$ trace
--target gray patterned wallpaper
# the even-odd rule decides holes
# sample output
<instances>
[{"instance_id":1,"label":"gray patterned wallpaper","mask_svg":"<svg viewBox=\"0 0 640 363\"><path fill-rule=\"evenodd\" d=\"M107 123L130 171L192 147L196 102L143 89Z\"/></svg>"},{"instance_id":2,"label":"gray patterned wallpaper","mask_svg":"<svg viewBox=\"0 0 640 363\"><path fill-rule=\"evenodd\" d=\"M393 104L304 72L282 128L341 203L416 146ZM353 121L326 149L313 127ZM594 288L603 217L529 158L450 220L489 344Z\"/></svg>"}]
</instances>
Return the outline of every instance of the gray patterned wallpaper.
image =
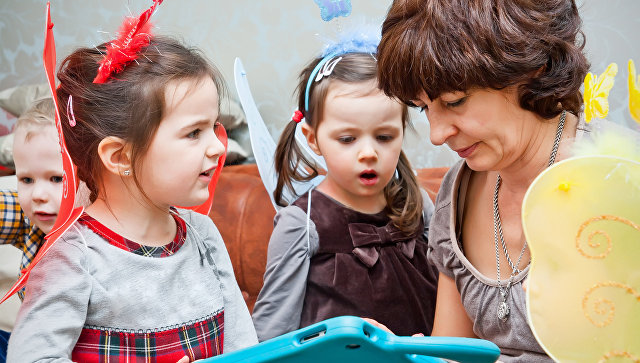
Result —
<instances>
[{"instance_id":1,"label":"gray patterned wallpaper","mask_svg":"<svg viewBox=\"0 0 640 363\"><path fill-rule=\"evenodd\" d=\"M353 12L349 18L340 18L340 24L322 22L319 9L313 0L165 0L153 18L159 33L181 36L187 43L202 48L210 59L220 68L227 81L231 97L236 97L233 87L233 60L239 56L243 61L256 102L272 134L276 139L295 106L292 95L298 70L322 47L323 39L334 37L339 26L347 27L352 22L373 21L381 22L391 1L387 0L352 0ZM592 64L593 72L601 73L609 62L617 62L620 69L615 87L611 94L611 118L636 126L627 113L627 59L632 58L640 65L640 45L637 38L640 33L640 0L579 0L587 41L587 52ZM0 0L0 90L22 85L45 82L42 64L45 0ZM151 4L150 0L52 0L52 14L59 61L75 47L97 44L109 40L118 27L124 14L137 14ZM458 158L445 148L436 148L429 143L427 119L422 115L414 114L416 133L408 133L405 148L415 167L440 166L450 165ZM7 132L16 120L11 116L0 112L0 134Z\"/></svg>"}]
</instances>

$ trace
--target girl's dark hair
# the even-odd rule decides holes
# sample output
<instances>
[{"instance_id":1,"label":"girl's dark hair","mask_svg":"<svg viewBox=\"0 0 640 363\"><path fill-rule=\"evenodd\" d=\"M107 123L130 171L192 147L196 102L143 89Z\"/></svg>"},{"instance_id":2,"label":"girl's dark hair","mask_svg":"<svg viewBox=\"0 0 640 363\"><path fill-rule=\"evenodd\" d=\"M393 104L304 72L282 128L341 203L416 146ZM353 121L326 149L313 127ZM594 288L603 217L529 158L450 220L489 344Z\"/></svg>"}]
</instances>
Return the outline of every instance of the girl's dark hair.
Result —
<instances>
[{"instance_id":1,"label":"girl's dark hair","mask_svg":"<svg viewBox=\"0 0 640 363\"><path fill-rule=\"evenodd\" d=\"M581 30L581 20L574 0L394 0L383 25L381 42L378 49L379 84L386 94L407 102L415 100L423 90L432 101L444 92L465 91L473 87L499 89L519 84L519 102L521 107L547 119L557 116L564 109L578 115L582 105L580 88L590 65L583 54L584 36Z\"/></svg>"},{"instance_id":2,"label":"girl's dark hair","mask_svg":"<svg viewBox=\"0 0 640 363\"><path fill-rule=\"evenodd\" d=\"M304 113L306 123L315 131L323 118L325 100L332 82L337 81L348 83L359 83L376 80L377 67L375 58L369 53L349 53L341 55L342 59L337 63L330 76L324 78L320 81L312 83L309 99L309 110L305 110L305 91L308 80L313 70L322 59L314 59L301 73L296 91L298 98L298 109ZM401 151L397 166L399 178L392 178L384 189L384 193L387 205L386 211L395 225L407 235L415 235L423 232L419 230L422 213L422 198L419 185L407 157ZM318 175L318 169L315 163L305 157L295 140L295 129L298 124L294 121L290 121L286 126L279 140L275 156L275 165L278 176L276 189L273 194L277 205L285 206L287 202L283 200L284 187L293 192L292 181L306 181L310 180ZM409 122L408 108L404 105L402 113L403 129ZM299 172L299 165L305 172Z\"/></svg>"},{"instance_id":3,"label":"girl's dark hair","mask_svg":"<svg viewBox=\"0 0 640 363\"><path fill-rule=\"evenodd\" d=\"M80 48L65 58L60 67L58 74L60 85L56 93L66 146L73 161L78 169L78 177L85 182L90 192L90 201L93 202L100 195L103 166L97 151L100 141L109 136L119 137L131 145L133 177L139 190L146 197L136 176L136 167L147 150L166 111L165 89L171 81L191 80L197 82L210 76L220 93L225 90L220 74L197 49L186 47L176 40L171 38L157 36L151 39L149 46L140 51L137 59L126 66L122 72L116 73L106 82L101 84L93 83L101 60L106 52L106 43L94 48ZM73 95L71 104L76 123L74 127L70 126L67 103Z\"/></svg>"}]
</instances>

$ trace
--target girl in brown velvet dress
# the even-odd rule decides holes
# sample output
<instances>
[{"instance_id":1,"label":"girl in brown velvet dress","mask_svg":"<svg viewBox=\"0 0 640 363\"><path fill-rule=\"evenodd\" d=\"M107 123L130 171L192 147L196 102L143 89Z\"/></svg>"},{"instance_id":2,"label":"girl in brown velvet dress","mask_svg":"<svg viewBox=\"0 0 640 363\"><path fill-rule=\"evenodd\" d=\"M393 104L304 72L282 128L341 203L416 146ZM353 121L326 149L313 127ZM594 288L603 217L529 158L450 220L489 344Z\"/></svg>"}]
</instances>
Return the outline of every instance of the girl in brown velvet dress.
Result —
<instances>
[{"instance_id":1,"label":"girl in brown velvet dress","mask_svg":"<svg viewBox=\"0 0 640 363\"><path fill-rule=\"evenodd\" d=\"M428 223L434 207L425 192L421 191L409 162L401 149L408 116L407 107L382 93L377 87L376 42L364 50L335 49L312 61L301 73L299 87L299 107L281 137L276 154L276 169L279 178L274 197L278 205L287 205L282 191L293 191L292 182L306 180L317 176L317 167L300 152L294 137L296 127L301 127L311 150L326 160L327 172L320 184L280 211L275 218L275 227L270 240L264 286L255 305L253 319L260 340L265 340L316 322L341 315L352 315L373 318L391 327L398 334L409 335L417 333L430 335L433 323L437 280L436 271L427 258L427 239Z\"/></svg>"}]
</instances>

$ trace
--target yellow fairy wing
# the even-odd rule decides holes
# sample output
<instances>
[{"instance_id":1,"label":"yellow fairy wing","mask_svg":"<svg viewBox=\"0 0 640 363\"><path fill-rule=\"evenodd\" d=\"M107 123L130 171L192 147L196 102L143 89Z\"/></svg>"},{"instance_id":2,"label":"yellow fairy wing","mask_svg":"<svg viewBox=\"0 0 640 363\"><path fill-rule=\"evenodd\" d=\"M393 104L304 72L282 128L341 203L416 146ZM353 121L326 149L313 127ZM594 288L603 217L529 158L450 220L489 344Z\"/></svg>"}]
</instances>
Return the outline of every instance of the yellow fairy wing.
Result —
<instances>
[{"instance_id":1,"label":"yellow fairy wing","mask_svg":"<svg viewBox=\"0 0 640 363\"><path fill-rule=\"evenodd\" d=\"M586 117L586 121L590 122L593 117L604 118L607 116L609 109L608 99L609 93L613 86L615 77L618 71L617 63L611 63L601 75L596 77L589 72L585 78L584 87L584 96Z\"/></svg>"},{"instance_id":2,"label":"yellow fairy wing","mask_svg":"<svg viewBox=\"0 0 640 363\"><path fill-rule=\"evenodd\" d=\"M630 113L632 117L636 122L640 123L640 84L636 80L636 69L633 61L629 60L628 64L629 74L628 78L629 98L629 107Z\"/></svg>"},{"instance_id":3,"label":"yellow fairy wing","mask_svg":"<svg viewBox=\"0 0 640 363\"><path fill-rule=\"evenodd\" d=\"M589 156L567 159L547 169L531 185L524 199L522 213L524 232L530 247L532 259L527 290L527 305L530 324L537 339L550 356L560 362L630 361L639 361L640 355L640 273L640 163L614 156Z\"/></svg>"}]
</instances>

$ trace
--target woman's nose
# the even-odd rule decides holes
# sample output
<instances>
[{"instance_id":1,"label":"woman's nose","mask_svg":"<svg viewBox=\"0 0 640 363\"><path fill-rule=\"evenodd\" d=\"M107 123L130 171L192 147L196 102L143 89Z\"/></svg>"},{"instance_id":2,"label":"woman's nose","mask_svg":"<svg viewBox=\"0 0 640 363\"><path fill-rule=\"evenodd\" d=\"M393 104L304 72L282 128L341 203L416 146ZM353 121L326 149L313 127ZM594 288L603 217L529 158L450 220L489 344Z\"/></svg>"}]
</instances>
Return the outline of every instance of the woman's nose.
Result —
<instances>
[{"instance_id":1,"label":"woman's nose","mask_svg":"<svg viewBox=\"0 0 640 363\"><path fill-rule=\"evenodd\" d=\"M435 112L431 112L426 116L429 122L430 128L430 140L433 145L441 145L445 143L450 137L455 135L458 131L451 121L441 116Z\"/></svg>"}]
</instances>

